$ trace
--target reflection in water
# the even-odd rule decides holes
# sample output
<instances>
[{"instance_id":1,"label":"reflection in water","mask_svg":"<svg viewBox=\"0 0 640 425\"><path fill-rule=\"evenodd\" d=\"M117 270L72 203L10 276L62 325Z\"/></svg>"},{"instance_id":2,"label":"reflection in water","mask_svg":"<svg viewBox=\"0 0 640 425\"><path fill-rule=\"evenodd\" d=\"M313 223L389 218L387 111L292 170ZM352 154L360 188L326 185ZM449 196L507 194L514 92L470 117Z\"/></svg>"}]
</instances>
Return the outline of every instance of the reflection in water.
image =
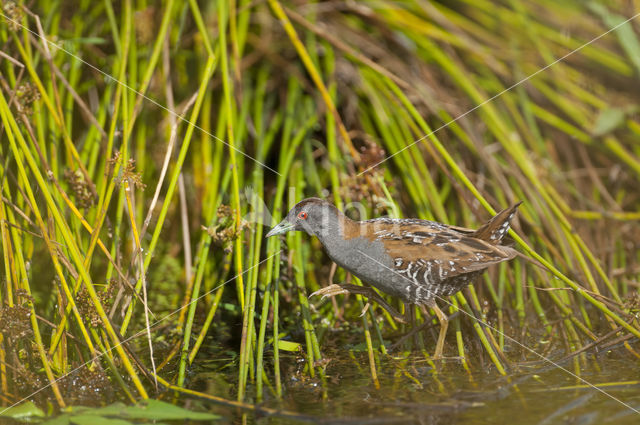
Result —
<instances>
[{"instance_id":1,"label":"reflection in water","mask_svg":"<svg viewBox=\"0 0 640 425\"><path fill-rule=\"evenodd\" d=\"M346 424L465 424L508 423L549 425L561 423L586 425L603 423L622 424L636 424L640 418L638 414L611 398L584 384L562 370L540 364L512 365L511 375L503 378L492 368L467 372L456 359L450 359L435 371L423 357L380 356L378 366L381 389L376 391L369 375L367 354L344 351L324 354L331 359L326 366L324 379L310 379L303 372L305 361L292 355L284 359L283 377L286 376L283 400L279 403L267 390L265 406L302 413L308 419L317 418L319 423ZM583 368L581 377L593 384L609 383L603 390L636 409L640 409L640 381L633 381L637 376L637 363L628 358L600 358ZM247 423L292 424L306 421L283 418L257 418L249 413ZM223 361L198 366L210 371L205 374L196 373L194 377L202 386L211 376L211 368L222 371ZM229 385L220 383L220 374L211 389L224 387L229 391ZM225 376L230 382L236 379L234 373Z\"/></svg>"}]
</instances>

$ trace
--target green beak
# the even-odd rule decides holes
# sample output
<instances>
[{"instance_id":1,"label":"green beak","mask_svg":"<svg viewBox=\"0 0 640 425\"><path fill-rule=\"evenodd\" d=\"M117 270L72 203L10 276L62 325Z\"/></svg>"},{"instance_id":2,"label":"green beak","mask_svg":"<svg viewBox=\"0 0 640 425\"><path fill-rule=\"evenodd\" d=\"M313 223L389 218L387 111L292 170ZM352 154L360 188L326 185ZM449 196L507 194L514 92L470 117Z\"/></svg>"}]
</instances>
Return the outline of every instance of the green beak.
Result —
<instances>
[{"instance_id":1,"label":"green beak","mask_svg":"<svg viewBox=\"0 0 640 425\"><path fill-rule=\"evenodd\" d=\"M286 233L290 231L294 230L295 225L289 222L285 219L284 220L270 230L265 237L267 238L272 236Z\"/></svg>"}]
</instances>

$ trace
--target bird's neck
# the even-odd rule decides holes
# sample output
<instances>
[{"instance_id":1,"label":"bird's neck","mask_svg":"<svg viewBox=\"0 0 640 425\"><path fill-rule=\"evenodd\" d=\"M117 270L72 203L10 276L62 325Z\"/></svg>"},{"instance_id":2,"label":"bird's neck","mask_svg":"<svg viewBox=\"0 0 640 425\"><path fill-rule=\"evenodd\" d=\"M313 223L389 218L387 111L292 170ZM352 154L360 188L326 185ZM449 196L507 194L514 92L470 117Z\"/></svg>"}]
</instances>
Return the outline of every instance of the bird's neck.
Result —
<instances>
[{"instance_id":1,"label":"bird's neck","mask_svg":"<svg viewBox=\"0 0 640 425\"><path fill-rule=\"evenodd\" d=\"M333 216L328 218L320 231L316 235L322 244L328 249L337 248L345 244L347 240L351 239L359 233L359 222L352 220L340 211L336 209Z\"/></svg>"}]
</instances>

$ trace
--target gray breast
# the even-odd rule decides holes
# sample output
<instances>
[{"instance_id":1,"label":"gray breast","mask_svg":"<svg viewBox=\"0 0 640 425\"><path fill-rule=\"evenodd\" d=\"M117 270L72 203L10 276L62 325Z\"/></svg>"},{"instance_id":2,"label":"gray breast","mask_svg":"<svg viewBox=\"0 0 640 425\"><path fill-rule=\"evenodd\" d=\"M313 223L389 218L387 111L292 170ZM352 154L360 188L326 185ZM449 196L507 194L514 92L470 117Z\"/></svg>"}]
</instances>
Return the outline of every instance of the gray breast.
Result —
<instances>
[{"instance_id":1,"label":"gray breast","mask_svg":"<svg viewBox=\"0 0 640 425\"><path fill-rule=\"evenodd\" d=\"M329 257L340 266L367 283L390 295L398 297L408 301L406 288L412 283L394 270L394 261L387 253L381 241L372 241L363 237L349 239L346 243L334 244L330 247L325 245Z\"/></svg>"}]
</instances>

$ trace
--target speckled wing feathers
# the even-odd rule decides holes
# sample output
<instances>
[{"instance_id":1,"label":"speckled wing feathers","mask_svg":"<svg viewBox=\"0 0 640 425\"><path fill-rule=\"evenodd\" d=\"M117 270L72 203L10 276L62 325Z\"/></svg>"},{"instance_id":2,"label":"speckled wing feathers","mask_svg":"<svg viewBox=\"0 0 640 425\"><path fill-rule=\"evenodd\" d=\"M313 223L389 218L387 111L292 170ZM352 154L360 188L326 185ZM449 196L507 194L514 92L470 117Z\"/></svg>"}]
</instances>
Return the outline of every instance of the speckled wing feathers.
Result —
<instances>
[{"instance_id":1,"label":"speckled wing feathers","mask_svg":"<svg viewBox=\"0 0 640 425\"><path fill-rule=\"evenodd\" d=\"M383 242L387 251L392 258L402 258L404 262L415 262L421 260L440 265L442 270L433 280L443 280L447 278L485 268L492 264L513 258L514 254L503 250L499 246L456 232L437 223L425 222L428 224L405 224L400 227L400 231L392 231L393 224L373 223L375 239Z\"/></svg>"},{"instance_id":2,"label":"speckled wing feathers","mask_svg":"<svg viewBox=\"0 0 640 425\"><path fill-rule=\"evenodd\" d=\"M383 242L385 249L394 262L394 271L406 278L408 284L406 297L408 301L419 304L432 302L435 296L446 296L454 294L466 286L489 266L514 258L517 253L511 248L498 245L509 228L509 222L515 213L516 205L500 213L477 231L472 231L425 220L413 219L391 219L385 218L369 220L361 223L366 227L365 232L371 239Z\"/></svg>"}]
</instances>

